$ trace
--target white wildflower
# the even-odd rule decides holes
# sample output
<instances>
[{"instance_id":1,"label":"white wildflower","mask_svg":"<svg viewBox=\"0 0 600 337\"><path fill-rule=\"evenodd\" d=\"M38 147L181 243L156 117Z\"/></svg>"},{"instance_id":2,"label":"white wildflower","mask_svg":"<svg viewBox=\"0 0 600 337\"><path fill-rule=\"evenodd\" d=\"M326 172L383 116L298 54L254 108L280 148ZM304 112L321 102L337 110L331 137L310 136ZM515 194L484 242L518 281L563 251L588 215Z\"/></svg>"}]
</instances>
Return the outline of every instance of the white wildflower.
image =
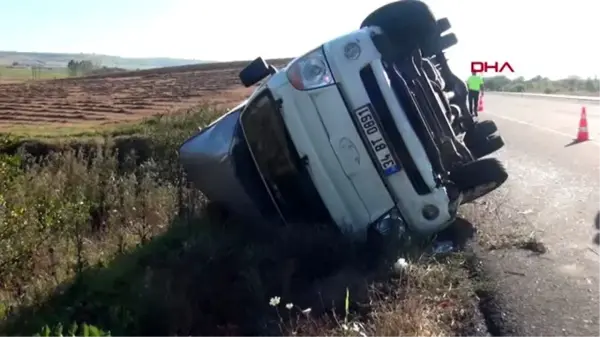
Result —
<instances>
[{"instance_id":1,"label":"white wildflower","mask_svg":"<svg viewBox=\"0 0 600 337\"><path fill-rule=\"evenodd\" d=\"M306 315L309 315L310 314L312 310L311 308L307 308L307 309L302 310L302 313Z\"/></svg>"},{"instance_id":2,"label":"white wildflower","mask_svg":"<svg viewBox=\"0 0 600 337\"><path fill-rule=\"evenodd\" d=\"M399 258L394 264L394 270L399 271L403 270L407 268L409 264L408 263L404 258Z\"/></svg>"},{"instance_id":3,"label":"white wildflower","mask_svg":"<svg viewBox=\"0 0 600 337\"><path fill-rule=\"evenodd\" d=\"M293 307L294 306L293 303L287 303L285 307L287 308L285 309L291 310Z\"/></svg>"},{"instance_id":4,"label":"white wildflower","mask_svg":"<svg viewBox=\"0 0 600 337\"><path fill-rule=\"evenodd\" d=\"M359 322L353 322L351 326L352 327L349 327L344 324L343 323L342 328L347 331L350 330L351 330L356 333L358 333L358 336L365 337L367 337L366 330L363 324Z\"/></svg>"},{"instance_id":5,"label":"white wildflower","mask_svg":"<svg viewBox=\"0 0 600 337\"><path fill-rule=\"evenodd\" d=\"M279 296L275 296L270 299L269 304L274 307L278 306L280 304L280 300L281 300Z\"/></svg>"}]
</instances>

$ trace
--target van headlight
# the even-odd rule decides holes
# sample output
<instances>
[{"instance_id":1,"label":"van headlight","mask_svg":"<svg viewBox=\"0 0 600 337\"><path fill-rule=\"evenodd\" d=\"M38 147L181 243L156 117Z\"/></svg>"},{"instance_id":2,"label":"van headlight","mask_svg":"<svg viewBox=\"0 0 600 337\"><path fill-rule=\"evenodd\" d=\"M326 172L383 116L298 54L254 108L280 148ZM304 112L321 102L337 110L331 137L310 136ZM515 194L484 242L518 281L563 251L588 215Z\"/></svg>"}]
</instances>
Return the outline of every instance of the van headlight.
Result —
<instances>
[{"instance_id":1,"label":"van headlight","mask_svg":"<svg viewBox=\"0 0 600 337\"><path fill-rule=\"evenodd\" d=\"M324 87L335 84L335 81L332 74L323 51L322 46L293 61L289 66L286 72L289 81L297 90L310 90Z\"/></svg>"}]
</instances>

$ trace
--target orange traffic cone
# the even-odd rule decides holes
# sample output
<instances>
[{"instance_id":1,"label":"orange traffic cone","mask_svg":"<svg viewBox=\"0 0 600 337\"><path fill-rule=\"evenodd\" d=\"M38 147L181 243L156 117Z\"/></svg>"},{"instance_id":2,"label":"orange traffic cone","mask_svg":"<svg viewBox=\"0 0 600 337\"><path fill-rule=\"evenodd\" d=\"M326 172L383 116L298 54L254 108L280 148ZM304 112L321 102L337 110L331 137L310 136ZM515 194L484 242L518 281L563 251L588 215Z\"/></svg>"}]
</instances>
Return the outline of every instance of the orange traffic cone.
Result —
<instances>
[{"instance_id":1,"label":"orange traffic cone","mask_svg":"<svg viewBox=\"0 0 600 337\"><path fill-rule=\"evenodd\" d=\"M483 112L484 110L484 104L483 95L481 95L479 99L478 108L478 112Z\"/></svg>"},{"instance_id":2,"label":"orange traffic cone","mask_svg":"<svg viewBox=\"0 0 600 337\"><path fill-rule=\"evenodd\" d=\"M586 108L583 105L581 112L578 131L576 141L579 142L587 141L589 140L589 136L587 124Z\"/></svg>"}]
</instances>

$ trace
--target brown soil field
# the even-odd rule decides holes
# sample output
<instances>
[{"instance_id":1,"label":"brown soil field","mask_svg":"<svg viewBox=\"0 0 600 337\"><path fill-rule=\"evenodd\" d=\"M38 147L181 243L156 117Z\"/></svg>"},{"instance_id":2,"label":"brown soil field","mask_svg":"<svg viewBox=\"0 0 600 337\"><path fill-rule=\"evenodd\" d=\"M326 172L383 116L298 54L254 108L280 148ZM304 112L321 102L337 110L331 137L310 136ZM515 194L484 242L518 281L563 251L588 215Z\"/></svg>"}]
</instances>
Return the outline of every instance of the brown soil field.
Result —
<instances>
[{"instance_id":1,"label":"brown soil field","mask_svg":"<svg viewBox=\"0 0 600 337\"><path fill-rule=\"evenodd\" d=\"M41 127L48 128L69 126L74 128L104 125L137 120L153 115L168 114L206 104L225 108L235 106L250 93L253 88L243 88L238 78L239 71L248 61L224 63L203 64L125 72L55 80L0 84L0 132L13 130L20 127ZM283 65L290 59L280 59L269 61L278 67Z\"/></svg>"}]
</instances>

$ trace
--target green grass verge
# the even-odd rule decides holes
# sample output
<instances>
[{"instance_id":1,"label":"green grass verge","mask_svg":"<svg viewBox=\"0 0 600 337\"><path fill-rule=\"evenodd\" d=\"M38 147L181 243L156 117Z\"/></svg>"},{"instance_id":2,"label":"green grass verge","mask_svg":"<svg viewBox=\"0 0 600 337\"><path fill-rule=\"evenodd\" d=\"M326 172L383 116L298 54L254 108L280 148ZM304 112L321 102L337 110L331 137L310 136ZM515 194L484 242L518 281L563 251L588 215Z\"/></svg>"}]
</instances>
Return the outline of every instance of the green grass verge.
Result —
<instances>
[{"instance_id":1,"label":"green grass verge","mask_svg":"<svg viewBox=\"0 0 600 337\"><path fill-rule=\"evenodd\" d=\"M64 78L68 77L67 69L40 69L35 71L35 73L29 68L15 68L3 66L0 66L0 81L4 80L11 81L44 80Z\"/></svg>"}]
</instances>

